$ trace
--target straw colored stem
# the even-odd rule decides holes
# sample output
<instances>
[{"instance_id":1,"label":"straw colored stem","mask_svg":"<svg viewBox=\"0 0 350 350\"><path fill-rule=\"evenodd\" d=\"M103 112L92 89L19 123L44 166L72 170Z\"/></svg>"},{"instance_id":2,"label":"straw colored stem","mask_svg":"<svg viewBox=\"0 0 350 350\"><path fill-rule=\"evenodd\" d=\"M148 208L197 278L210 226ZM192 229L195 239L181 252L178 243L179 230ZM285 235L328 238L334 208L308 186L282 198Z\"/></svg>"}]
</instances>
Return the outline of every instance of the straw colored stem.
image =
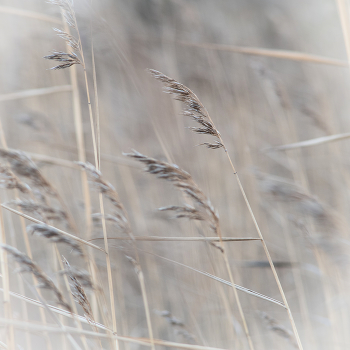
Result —
<instances>
[{"instance_id":1,"label":"straw colored stem","mask_svg":"<svg viewBox=\"0 0 350 350\"><path fill-rule=\"evenodd\" d=\"M32 11L25 10L17 8L5 6L0 6L0 13L12 14L15 15L34 19L49 22L55 24L59 24L61 23L59 19L55 17Z\"/></svg>"},{"instance_id":2,"label":"straw colored stem","mask_svg":"<svg viewBox=\"0 0 350 350\"><path fill-rule=\"evenodd\" d=\"M232 272L227 256L226 252L224 248L222 240L220 240L220 243L223 250L222 249L223 254L222 254L224 259L227 271L229 275L229 277L233 291L237 304L238 309L242 320L244 330L248 341L249 347L252 350L254 350L254 346L250 335L248 327L243 310L237 291ZM221 238L221 233L219 233L219 237Z\"/></svg>"},{"instance_id":3,"label":"straw colored stem","mask_svg":"<svg viewBox=\"0 0 350 350\"><path fill-rule=\"evenodd\" d=\"M293 316L290 309L283 289L268 249L256 219L242 185L237 172L234 166L227 150L225 150L229 161L236 178L238 185L243 196L256 229L259 236L264 250L272 271L279 290L283 301L286 307L288 314L289 319L298 345L299 350L303 349L301 342L295 323ZM221 138L220 139L222 142Z\"/></svg>"},{"instance_id":4,"label":"straw colored stem","mask_svg":"<svg viewBox=\"0 0 350 350\"><path fill-rule=\"evenodd\" d=\"M6 205L1 204L1 208L2 207L14 213L23 217L24 218L36 223L46 225L50 228L56 230L62 234L81 243L89 246L99 250L105 253L106 253L106 251L99 247L91 243L73 235L69 233L54 227L55 226L48 225L41 221L27 215L16 210L6 206Z\"/></svg>"},{"instance_id":5,"label":"straw colored stem","mask_svg":"<svg viewBox=\"0 0 350 350\"><path fill-rule=\"evenodd\" d=\"M96 337L101 338L107 338L110 336L108 334L104 334L91 331L81 330L67 326L61 327L46 325L41 325L14 320L9 320L9 323L5 318L0 318L0 324L12 324L18 328L28 329L32 329L34 332L46 330L46 331L54 333L59 333L64 332L70 334L84 334L88 336ZM158 339L154 339L154 343L161 346L168 347L184 349L195 350L227 350L222 348L208 347L204 346L187 344L168 341ZM136 338L113 335L112 337L119 340L132 343L151 347L151 340L146 338Z\"/></svg>"},{"instance_id":6,"label":"straw colored stem","mask_svg":"<svg viewBox=\"0 0 350 350\"><path fill-rule=\"evenodd\" d=\"M12 311L10 299L9 273L8 268L8 257L7 253L4 249L0 249L0 261L3 284L4 295L3 300L4 308L4 312L5 318L9 320L12 319ZM15 349L14 333L14 329L12 325L9 325L8 330L6 334L6 342L8 346L8 349L13 350ZM2 212L0 207L0 244L6 244L6 238Z\"/></svg>"},{"instance_id":7,"label":"straw colored stem","mask_svg":"<svg viewBox=\"0 0 350 350\"><path fill-rule=\"evenodd\" d=\"M139 281L141 289L142 296L144 305L147 322L147 323L149 334L151 345L151 350L155 350L154 340L152 326L150 314L148 299L147 297L145 284L144 277L143 273L140 266L139 272L137 274Z\"/></svg>"},{"instance_id":8,"label":"straw colored stem","mask_svg":"<svg viewBox=\"0 0 350 350\"><path fill-rule=\"evenodd\" d=\"M59 86L56 86L43 88L24 90L0 95L0 102L17 100L22 99L53 94L61 92L67 92L72 91L72 86L70 85L63 85Z\"/></svg>"},{"instance_id":9,"label":"straw colored stem","mask_svg":"<svg viewBox=\"0 0 350 350\"><path fill-rule=\"evenodd\" d=\"M193 242L198 241L202 242L203 241L216 242L220 242L220 241L224 242L247 241L260 241L261 239L262 238L246 237L237 237L233 238L229 237L222 237L221 239L218 237L172 237L152 236L137 236L133 238L127 237L108 237L109 240L120 240L127 241L125 240L147 241L195 241ZM91 240L104 239L102 238L95 238Z\"/></svg>"},{"instance_id":10,"label":"straw colored stem","mask_svg":"<svg viewBox=\"0 0 350 350\"><path fill-rule=\"evenodd\" d=\"M348 67L349 63L345 61L301 52L285 50L270 49L250 47L235 46L229 45L225 45L206 43L194 43L179 41L178 43L182 45L201 48L213 50L231 52L250 55L270 57L273 58L314 63L330 65L342 67Z\"/></svg>"}]
</instances>

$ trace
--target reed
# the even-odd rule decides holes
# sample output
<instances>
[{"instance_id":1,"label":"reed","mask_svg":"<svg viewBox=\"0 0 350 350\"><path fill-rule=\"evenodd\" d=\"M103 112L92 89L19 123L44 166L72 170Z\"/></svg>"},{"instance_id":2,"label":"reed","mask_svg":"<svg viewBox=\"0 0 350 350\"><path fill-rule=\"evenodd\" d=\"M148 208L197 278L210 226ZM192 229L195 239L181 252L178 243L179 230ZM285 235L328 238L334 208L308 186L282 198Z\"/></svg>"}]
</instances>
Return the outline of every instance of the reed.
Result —
<instances>
[{"instance_id":1,"label":"reed","mask_svg":"<svg viewBox=\"0 0 350 350\"><path fill-rule=\"evenodd\" d=\"M8 33L14 40L0 40L5 58L28 43L17 40L36 28L35 37L21 55L13 55L3 66L5 88L0 93L0 227L1 300L0 323L3 330L0 347L11 349L103 349L132 350L140 347L203 350L243 349L343 349L349 346L348 285L349 179L346 145L349 139L346 98L348 61L322 45L327 42L337 53L344 49L341 40L328 40L337 30L328 30L323 42L306 24L294 26L291 18L305 20L306 5L292 7L282 2L278 11L270 11L270 5L233 2L218 4L178 1L84 2L69 0L49 0L47 4L34 0L32 7L23 3L23 7L0 6L0 33ZM325 34L323 21L341 29L346 50L349 54L349 18L344 0L337 1L339 19L330 11L324 12L318 32ZM243 30L242 18L255 19L249 31ZM163 97L154 79L171 98ZM315 11L313 15L314 26L320 13ZM15 73L19 80L7 79ZM309 28L309 35L299 34Z\"/></svg>"}]
</instances>

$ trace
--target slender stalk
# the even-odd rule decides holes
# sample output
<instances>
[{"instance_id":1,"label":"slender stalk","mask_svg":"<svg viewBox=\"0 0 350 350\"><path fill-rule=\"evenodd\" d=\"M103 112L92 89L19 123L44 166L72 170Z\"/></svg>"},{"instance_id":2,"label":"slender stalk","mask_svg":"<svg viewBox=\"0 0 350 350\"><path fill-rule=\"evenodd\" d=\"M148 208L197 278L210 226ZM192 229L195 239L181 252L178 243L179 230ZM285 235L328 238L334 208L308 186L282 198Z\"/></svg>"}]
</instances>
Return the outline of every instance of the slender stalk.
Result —
<instances>
[{"instance_id":1,"label":"slender stalk","mask_svg":"<svg viewBox=\"0 0 350 350\"><path fill-rule=\"evenodd\" d=\"M197 122L201 127L191 127L191 130L197 133L210 135L218 139L213 143L206 142L202 144L211 149L216 149L223 148L227 156L242 195L244 199L255 227L261 240L262 245L277 284L289 317L298 346L299 350L303 349L299 335L290 309L285 295L270 254L250 204L240 180L237 172L232 162L231 158L220 134L212 120L208 112L196 95L188 88L158 71L150 70L150 73L157 79L164 83L166 92L174 95L176 99L184 103L184 115L186 115Z\"/></svg>"},{"instance_id":2,"label":"slender stalk","mask_svg":"<svg viewBox=\"0 0 350 350\"><path fill-rule=\"evenodd\" d=\"M226 251L224 248L223 242L221 238L221 232L219 227L218 237L219 235L220 240L220 244L222 249L222 253L225 263L226 267L232 287L233 291L237 304L237 305L243 324L244 331L245 331L249 346L250 349L253 350L254 348L247 324L243 310L237 291L232 272L228 259Z\"/></svg>"},{"instance_id":3,"label":"slender stalk","mask_svg":"<svg viewBox=\"0 0 350 350\"><path fill-rule=\"evenodd\" d=\"M238 184L240 190L249 211L251 217L253 221L254 225L261 240L261 243L265 252L267 258L272 271L283 301L286 307L288 314L289 319L298 345L299 350L302 350L303 348L294 319L289 306L283 289L276 270L270 254L262 234L250 204L243 187L240 180L237 172L234 166L230 156L226 148L225 147L225 152L227 156L232 169ZM223 143L221 136L219 136L221 142Z\"/></svg>"},{"instance_id":4,"label":"slender stalk","mask_svg":"<svg viewBox=\"0 0 350 350\"><path fill-rule=\"evenodd\" d=\"M99 194L100 209L102 214L102 223L105 249L106 253L106 260L108 281L110 301L112 322L113 331L117 333L116 317L114 299L114 297L112 271L109 253L107 235L106 225L104 215L104 210L103 199L101 194ZM91 102L90 95L89 86L86 67L84 55L82 45L80 33L78 27L75 16L74 15L75 27L77 28L79 51L82 59L82 63L84 72L85 85L86 89L86 97L87 95L89 113L92 138L94 154L95 165L98 170L100 169L99 154L98 148L96 142L96 137L94 121ZM119 349L118 341L117 343L117 349Z\"/></svg>"},{"instance_id":5,"label":"slender stalk","mask_svg":"<svg viewBox=\"0 0 350 350\"><path fill-rule=\"evenodd\" d=\"M48 225L41 221L22 213L5 205L1 204L1 207L6 209L14 213L23 217L24 218L36 223L46 225L50 228L56 230L62 234L83 244L85 244L89 246L99 250L105 253L106 253L103 249L91 243L62 230L50 225Z\"/></svg>"},{"instance_id":6,"label":"slender stalk","mask_svg":"<svg viewBox=\"0 0 350 350\"><path fill-rule=\"evenodd\" d=\"M337 66L342 67L350 67L348 62L336 59L295 51L273 49L269 49L256 47L247 47L227 45L216 44L208 43L195 43L180 41L179 44L187 46L202 48L212 50L232 52L249 55L258 56L262 56L295 61L307 62L314 63Z\"/></svg>"},{"instance_id":7,"label":"slender stalk","mask_svg":"<svg viewBox=\"0 0 350 350\"><path fill-rule=\"evenodd\" d=\"M74 64L69 71L70 73L70 79L72 87L73 109L76 140L77 144L78 158L79 162L86 162L86 154L84 138L82 116L80 96L77 75L77 68ZM84 199L86 232L87 238L90 238L92 229L91 211L91 201L88 182L86 172L80 168L81 183ZM96 270L95 265L89 258L87 262L94 282L96 283ZM98 315L98 303L95 292L92 296L92 307L96 318ZM70 29L66 22L62 12L62 20L65 32L70 33ZM66 44L67 48L69 46L67 42ZM94 259L93 254L91 259Z\"/></svg>"},{"instance_id":8,"label":"slender stalk","mask_svg":"<svg viewBox=\"0 0 350 350\"><path fill-rule=\"evenodd\" d=\"M12 320L12 311L10 299L9 273L8 268L8 257L7 253L4 249L0 249L0 260L1 270L3 285L4 294L3 295L4 313L6 320ZM10 350L15 350L14 329L13 325L10 324L6 336L6 342ZM0 244L6 244L6 237L4 225L2 211L0 207Z\"/></svg>"}]
</instances>

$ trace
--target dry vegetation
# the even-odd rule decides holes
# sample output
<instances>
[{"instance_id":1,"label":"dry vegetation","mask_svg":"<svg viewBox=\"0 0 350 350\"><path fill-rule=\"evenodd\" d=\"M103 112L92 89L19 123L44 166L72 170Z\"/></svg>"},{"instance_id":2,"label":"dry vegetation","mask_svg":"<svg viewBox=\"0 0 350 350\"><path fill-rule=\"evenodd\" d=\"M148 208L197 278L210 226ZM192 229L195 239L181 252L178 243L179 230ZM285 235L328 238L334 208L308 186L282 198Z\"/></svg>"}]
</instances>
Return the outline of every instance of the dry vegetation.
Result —
<instances>
[{"instance_id":1,"label":"dry vegetation","mask_svg":"<svg viewBox=\"0 0 350 350\"><path fill-rule=\"evenodd\" d=\"M200 0L105 0L101 1L65 0L1 0L0 5L1 88L0 93L0 303L0 349L107 349L172 348L197 350L248 349L350 349L349 264L350 193L349 160L350 114L349 93L350 21L348 1Z\"/></svg>"}]
</instances>

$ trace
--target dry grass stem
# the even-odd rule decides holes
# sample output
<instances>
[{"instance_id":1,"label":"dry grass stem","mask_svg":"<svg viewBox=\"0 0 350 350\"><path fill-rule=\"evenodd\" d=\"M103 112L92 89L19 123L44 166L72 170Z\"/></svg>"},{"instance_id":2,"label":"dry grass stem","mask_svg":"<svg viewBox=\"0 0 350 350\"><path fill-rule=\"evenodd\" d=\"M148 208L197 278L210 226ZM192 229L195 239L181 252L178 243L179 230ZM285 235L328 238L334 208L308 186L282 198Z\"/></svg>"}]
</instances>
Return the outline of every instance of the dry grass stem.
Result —
<instances>
[{"instance_id":1,"label":"dry grass stem","mask_svg":"<svg viewBox=\"0 0 350 350\"><path fill-rule=\"evenodd\" d=\"M229 237L221 237L221 239L218 237L173 237L153 236L137 236L133 238L136 241L207 241L220 242L220 240L224 242L245 241L260 241L260 238L246 237L237 237L233 238ZM129 240L132 238L124 237L110 237L107 239L112 240ZM90 239L92 240L103 239L103 236L98 238Z\"/></svg>"},{"instance_id":2,"label":"dry grass stem","mask_svg":"<svg viewBox=\"0 0 350 350\"><path fill-rule=\"evenodd\" d=\"M181 41L179 44L187 46L202 48L206 49L231 52L252 55L269 57L288 60L314 63L344 67L348 67L349 66L348 62L337 59L320 56L301 52L285 50L270 49L249 47L236 46L230 45L224 45L208 43L194 43Z\"/></svg>"},{"instance_id":3,"label":"dry grass stem","mask_svg":"<svg viewBox=\"0 0 350 350\"><path fill-rule=\"evenodd\" d=\"M55 17L43 14L43 13L36 12L13 7L4 6L0 6L0 12L14 15L19 16L30 18L37 20L45 21L50 23L59 24L61 23L59 19Z\"/></svg>"},{"instance_id":4,"label":"dry grass stem","mask_svg":"<svg viewBox=\"0 0 350 350\"><path fill-rule=\"evenodd\" d=\"M7 101L23 99L34 97L41 96L63 92L68 92L72 90L72 86L70 85L62 85L60 86L55 86L43 88L24 90L0 95L0 102Z\"/></svg>"},{"instance_id":5,"label":"dry grass stem","mask_svg":"<svg viewBox=\"0 0 350 350\"><path fill-rule=\"evenodd\" d=\"M268 296L266 296L262 294L236 284L232 285L232 283L219 277L215 276L211 274L194 268L187 265L156 254L144 251L141 252L143 252L152 255L161 259L191 270L202 275L210 278L216 281L226 285L232 287L234 286L236 289L241 291L247 294L249 294L258 298L260 298L273 303L282 307L286 309L286 307L283 302L277 300Z\"/></svg>"},{"instance_id":6,"label":"dry grass stem","mask_svg":"<svg viewBox=\"0 0 350 350\"><path fill-rule=\"evenodd\" d=\"M153 332L150 314L149 305L147 296L146 289L143 272L142 271L140 264L133 258L129 256L126 256L129 261L133 264L135 272L139 280L140 285L142 294L146 317L149 334L151 345L151 350L155 350Z\"/></svg>"},{"instance_id":7,"label":"dry grass stem","mask_svg":"<svg viewBox=\"0 0 350 350\"><path fill-rule=\"evenodd\" d=\"M20 294L10 291L10 295L15 298L27 302L27 303L38 307L42 309L43 308L47 307L53 312L59 315L64 316L71 319L77 319L81 322L85 323L86 324L92 324L83 316L81 316L77 314L72 313L64 309L48 304L46 306L41 303L41 302ZM95 328L99 328L108 332L112 333L112 331L102 324L95 322L94 321L94 326ZM3 293L3 288L0 288L0 292L1 290Z\"/></svg>"},{"instance_id":8,"label":"dry grass stem","mask_svg":"<svg viewBox=\"0 0 350 350\"><path fill-rule=\"evenodd\" d=\"M66 332L70 334L79 334L99 338L108 338L111 336L108 334L99 333L92 331L82 330L66 326L64 328L55 326L47 325L38 325L31 323L15 320L7 320L0 317L0 324L14 324L17 328L30 329L36 332L39 331L47 331L53 333L59 333ZM161 346L175 348L194 350L227 350L227 349L211 347L196 345L173 342L158 339L154 339L154 343ZM125 337L116 335L112 335L113 338L122 341L151 347L151 340L147 338L141 338Z\"/></svg>"},{"instance_id":9,"label":"dry grass stem","mask_svg":"<svg viewBox=\"0 0 350 350\"><path fill-rule=\"evenodd\" d=\"M277 151L288 150L297 149L301 148L314 146L331 142L336 141L338 141L350 138L350 133L342 133L344 134L339 134L321 137L294 143L277 146L267 149L266 150L266 151L273 150L279 150Z\"/></svg>"},{"instance_id":10,"label":"dry grass stem","mask_svg":"<svg viewBox=\"0 0 350 350\"><path fill-rule=\"evenodd\" d=\"M1 207L2 207L24 218L41 225L44 225L51 229L55 230L60 233L76 241L94 248L99 250L105 253L105 251L101 248L91 243L73 235L50 225L47 225L43 222L27 215L20 212L16 210L6 206L2 204Z\"/></svg>"}]
</instances>

